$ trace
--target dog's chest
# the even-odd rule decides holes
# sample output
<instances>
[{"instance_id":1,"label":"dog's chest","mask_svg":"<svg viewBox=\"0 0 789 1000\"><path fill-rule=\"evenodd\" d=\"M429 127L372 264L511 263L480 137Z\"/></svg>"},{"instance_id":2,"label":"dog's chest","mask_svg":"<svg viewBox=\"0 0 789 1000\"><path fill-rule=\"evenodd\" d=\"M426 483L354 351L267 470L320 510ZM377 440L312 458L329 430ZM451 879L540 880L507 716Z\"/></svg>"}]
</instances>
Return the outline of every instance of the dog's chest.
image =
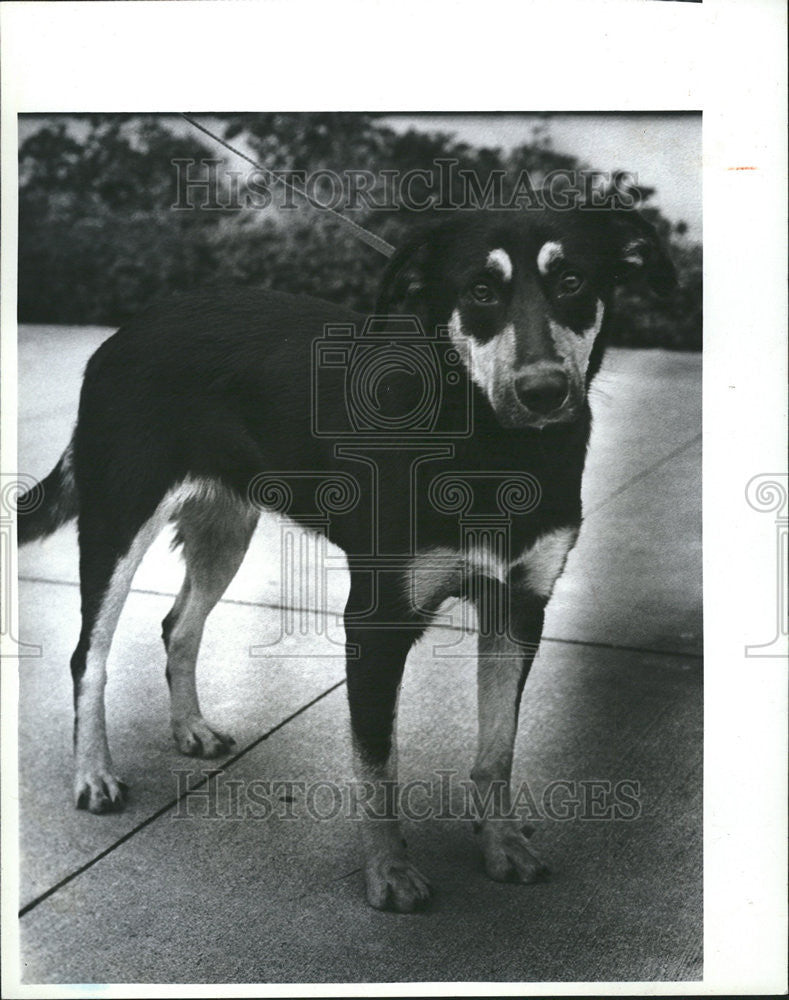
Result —
<instances>
[{"instance_id":1,"label":"dog's chest","mask_svg":"<svg viewBox=\"0 0 789 1000\"><path fill-rule=\"evenodd\" d=\"M412 558L406 576L406 590L410 606L416 611L431 611L449 596L467 596L474 591L478 581L491 581L506 584L516 569L519 574L522 588L540 600L546 600L550 597L578 535L578 527L568 525L546 531L526 546L514 559L508 554L504 537L481 536L459 549L436 547L421 552Z\"/></svg>"}]
</instances>

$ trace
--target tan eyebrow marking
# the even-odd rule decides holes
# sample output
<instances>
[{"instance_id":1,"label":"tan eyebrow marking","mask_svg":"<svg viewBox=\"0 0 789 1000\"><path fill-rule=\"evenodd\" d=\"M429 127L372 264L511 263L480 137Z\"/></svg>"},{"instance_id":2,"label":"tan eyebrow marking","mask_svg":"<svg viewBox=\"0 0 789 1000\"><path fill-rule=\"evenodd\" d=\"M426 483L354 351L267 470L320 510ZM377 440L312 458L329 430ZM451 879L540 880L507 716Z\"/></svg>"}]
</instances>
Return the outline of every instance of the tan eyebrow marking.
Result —
<instances>
[{"instance_id":1,"label":"tan eyebrow marking","mask_svg":"<svg viewBox=\"0 0 789 1000\"><path fill-rule=\"evenodd\" d=\"M546 275L552 263L564 256L563 246L557 242L549 241L542 246L537 256L537 266L539 271L542 275Z\"/></svg>"},{"instance_id":2,"label":"tan eyebrow marking","mask_svg":"<svg viewBox=\"0 0 789 1000\"><path fill-rule=\"evenodd\" d=\"M513 268L512 262L506 251L501 248L497 248L490 251L486 262L487 266L497 271L505 282L509 282L512 278Z\"/></svg>"}]
</instances>

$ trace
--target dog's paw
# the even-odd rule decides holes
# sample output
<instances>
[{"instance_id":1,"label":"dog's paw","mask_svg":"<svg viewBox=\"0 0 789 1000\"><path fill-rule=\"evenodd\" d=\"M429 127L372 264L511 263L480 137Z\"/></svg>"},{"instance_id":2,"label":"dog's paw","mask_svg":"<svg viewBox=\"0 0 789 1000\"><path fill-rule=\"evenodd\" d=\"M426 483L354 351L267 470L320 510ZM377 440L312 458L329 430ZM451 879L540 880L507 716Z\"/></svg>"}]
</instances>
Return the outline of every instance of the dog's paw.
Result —
<instances>
[{"instance_id":1,"label":"dog's paw","mask_svg":"<svg viewBox=\"0 0 789 1000\"><path fill-rule=\"evenodd\" d=\"M495 881L508 882L534 883L548 877L549 869L533 852L519 824L506 820L488 820L479 825L477 832L487 875Z\"/></svg>"},{"instance_id":2,"label":"dog's paw","mask_svg":"<svg viewBox=\"0 0 789 1000\"><path fill-rule=\"evenodd\" d=\"M180 752L188 756L208 758L212 758L228 754L235 746L235 740L231 737L216 731L207 724L200 716L172 722L174 740Z\"/></svg>"},{"instance_id":3,"label":"dog's paw","mask_svg":"<svg viewBox=\"0 0 789 1000\"><path fill-rule=\"evenodd\" d=\"M427 905L431 896L430 882L405 858L381 856L368 862L365 868L366 894L368 903L376 909L385 910L392 910L399 913L410 913L423 908Z\"/></svg>"},{"instance_id":4,"label":"dog's paw","mask_svg":"<svg viewBox=\"0 0 789 1000\"><path fill-rule=\"evenodd\" d=\"M123 811L129 786L106 770L98 769L93 771L78 774L75 782L74 791L75 805L77 809L85 809L95 814L100 814Z\"/></svg>"}]
</instances>

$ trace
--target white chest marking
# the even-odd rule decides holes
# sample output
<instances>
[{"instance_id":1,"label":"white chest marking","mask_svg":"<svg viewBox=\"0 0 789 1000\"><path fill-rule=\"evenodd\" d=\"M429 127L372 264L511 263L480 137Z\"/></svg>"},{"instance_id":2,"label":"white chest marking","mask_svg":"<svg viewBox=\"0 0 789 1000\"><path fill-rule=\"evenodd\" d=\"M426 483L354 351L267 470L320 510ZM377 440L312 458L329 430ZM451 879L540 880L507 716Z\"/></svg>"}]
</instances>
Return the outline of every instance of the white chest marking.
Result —
<instances>
[{"instance_id":1,"label":"white chest marking","mask_svg":"<svg viewBox=\"0 0 789 1000\"><path fill-rule=\"evenodd\" d=\"M412 559L404 580L408 602L413 609L424 611L434 610L450 595L457 595L460 583L465 575L478 574L503 584L507 582L509 570L516 565L522 566L525 572L524 585L529 592L543 599L549 598L578 535L578 528L567 526L542 534L510 567L500 555L483 546L472 546L466 552L444 547L438 547L424 551Z\"/></svg>"},{"instance_id":2,"label":"white chest marking","mask_svg":"<svg viewBox=\"0 0 789 1000\"><path fill-rule=\"evenodd\" d=\"M557 579L563 570L567 557L577 538L578 528L566 526L542 535L528 548L520 556L518 563L524 567L526 588L535 595L546 599L550 597Z\"/></svg>"},{"instance_id":3,"label":"white chest marking","mask_svg":"<svg viewBox=\"0 0 789 1000\"><path fill-rule=\"evenodd\" d=\"M512 262L506 251L500 248L491 250L488 255L486 263L489 268L496 271L505 282L509 282L512 278L513 268Z\"/></svg>"},{"instance_id":4,"label":"white chest marking","mask_svg":"<svg viewBox=\"0 0 789 1000\"><path fill-rule=\"evenodd\" d=\"M423 611L432 611L448 597L457 594L464 577L475 573L505 584L507 576L507 566L505 560L488 548L481 546L471 546L464 552L446 547L436 547L420 553L412 559L405 575L406 594L411 608Z\"/></svg>"}]
</instances>

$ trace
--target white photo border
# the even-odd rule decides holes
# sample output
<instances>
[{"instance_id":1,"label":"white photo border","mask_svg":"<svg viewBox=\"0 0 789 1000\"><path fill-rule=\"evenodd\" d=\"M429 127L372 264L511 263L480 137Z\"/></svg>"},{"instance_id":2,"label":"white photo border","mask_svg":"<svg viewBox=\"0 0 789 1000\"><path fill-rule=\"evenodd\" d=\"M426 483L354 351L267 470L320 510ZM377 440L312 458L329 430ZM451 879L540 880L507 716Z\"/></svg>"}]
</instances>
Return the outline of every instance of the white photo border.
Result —
<instances>
[{"instance_id":1,"label":"white photo border","mask_svg":"<svg viewBox=\"0 0 789 1000\"><path fill-rule=\"evenodd\" d=\"M746 659L744 648L765 638L774 624L774 525L745 504L745 486L754 476L786 468L786 11L782 0L706 0L696 3L613 0L504 0L484 6L473 0L333 1L200 0L125 2L9 2L0 6L2 29L2 299L2 415L0 449L4 469L16 469L16 252L17 114L30 112L226 110L547 111L703 111L705 321L703 454L705 622L705 979L690 983L552 983L244 986L112 986L112 996L228 996L729 994L780 993L786 988L786 658ZM19 985L16 860L16 661L2 662L4 996L83 996L97 987Z\"/></svg>"}]
</instances>

